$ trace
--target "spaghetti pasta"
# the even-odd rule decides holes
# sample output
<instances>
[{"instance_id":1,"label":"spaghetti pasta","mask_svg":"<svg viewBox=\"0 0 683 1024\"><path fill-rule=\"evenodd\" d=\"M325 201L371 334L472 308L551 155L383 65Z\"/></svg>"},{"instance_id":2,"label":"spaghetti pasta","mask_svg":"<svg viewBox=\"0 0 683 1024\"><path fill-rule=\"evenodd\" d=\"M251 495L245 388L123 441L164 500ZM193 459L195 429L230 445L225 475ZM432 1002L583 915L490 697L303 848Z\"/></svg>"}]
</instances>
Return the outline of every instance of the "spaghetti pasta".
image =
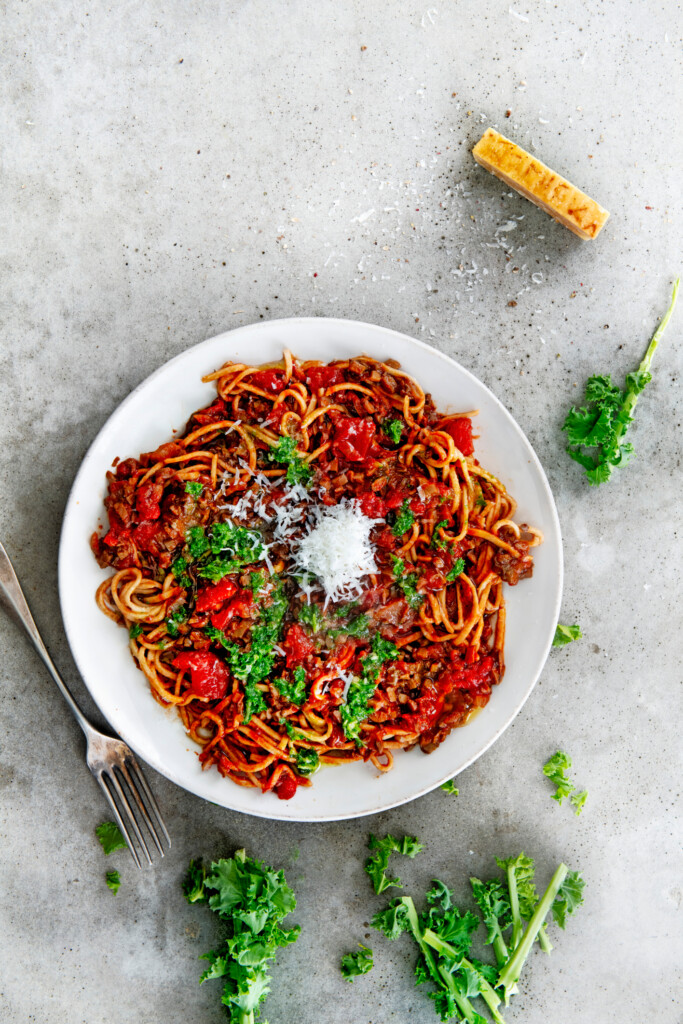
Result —
<instances>
[{"instance_id":1,"label":"spaghetti pasta","mask_svg":"<svg viewBox=\"0 0 683 1024\"><path fill-rule=\"evenodd\" d=\"M263 367L230 362L203 379L216 382L217 399L191 416L183 435L148 453L118 462L107 475L109 528L90 540L99 565L116 570L97 590L101 611L129 630L131 651L157 702L175 706L190 737L201 747L200 760L236 783L290 798L322 764L337 765L362 759L384 772L392 768L394 751L419 745L428 754L487 701L504 674L505 587L533 574L532 548L543 539L537 530L514 522L516 502L474 456L471 412L441 415L428 394L391 359L383 363L366 356L329 363L300 361L287 351L280 362Z\"/></svg>"}]
</instances>

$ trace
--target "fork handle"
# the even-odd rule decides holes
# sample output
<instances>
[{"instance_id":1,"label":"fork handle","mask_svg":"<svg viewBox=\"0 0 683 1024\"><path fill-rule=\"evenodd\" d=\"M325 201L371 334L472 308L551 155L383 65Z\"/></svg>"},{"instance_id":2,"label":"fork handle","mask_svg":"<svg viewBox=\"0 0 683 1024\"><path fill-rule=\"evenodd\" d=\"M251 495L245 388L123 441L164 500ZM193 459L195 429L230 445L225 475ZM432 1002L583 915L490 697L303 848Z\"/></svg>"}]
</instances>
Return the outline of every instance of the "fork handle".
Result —
<instances>
[{"instance_id":1,"label":"fork handle","mask_svg":"<svg viewBox=\"0 0 683 1024\"><path fill-rule=\"evenodd\" d=\"M0 542L0 603L14 621L24 629L60 691L77 721L88 739L94 729L84 716L53 663L37 628L11 562L3 545Z\"/></svg>"}]
</instances>

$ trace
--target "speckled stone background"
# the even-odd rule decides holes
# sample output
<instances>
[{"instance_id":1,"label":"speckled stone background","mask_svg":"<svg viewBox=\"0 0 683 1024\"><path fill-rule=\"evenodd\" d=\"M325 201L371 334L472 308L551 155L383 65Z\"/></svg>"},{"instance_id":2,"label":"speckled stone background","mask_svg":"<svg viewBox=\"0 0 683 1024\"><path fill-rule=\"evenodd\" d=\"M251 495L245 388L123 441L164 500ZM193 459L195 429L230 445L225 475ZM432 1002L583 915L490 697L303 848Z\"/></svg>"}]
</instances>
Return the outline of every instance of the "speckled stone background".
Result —
<instances>
[{"instance_id":1,"label":"speckled stone background","mask_svg":"<svg viewBox=\"0 0 683 1024\"><path fill-rule=\"evenodd\" d=\"M231 327L273 317L312 315L357 318L396 328L449 353L488 384L521 423L545 466L562 520L567 568L562 620L582 624L584 640L552 654L532 696L507 734L459 779L459 798L438 792L379 817L323 826L271 824L210 806L149 772L174 838L165 863L139 874L124 850L105 861L92 830L107 815L98 789L82 765L82 740L59 695L15 626L0 616L0 783L2 787L0 1017L5 1024L214 1024L224 1019L217 982L198 987L199 961L216 934L209 912L186 905L178 887L189 857L229 854L239 844L285 870L298 895L302 938L280 957L266 1009L271 1024L381 1024L436 1021L431 1003L412 983L413 950L406 938L392 946L374 932L375 972L349 986L338 975L338 957L370 933L366 922L383 901L373 896L362 868L368 831L414 832L427 843L426 853L401 867L407 890L419 896L432 876L444 877L465 900L468 875L491 873L494 857L522 849L536 856L541 880L564 858L587 879L585 907L556 940L551 958L535 952L506 1019L530 1024L677 1022L681 953L680 771L680 407L683 307L670 328L632 432L638 458L605 487L591 490L564 452L560 423L591 371L622 375L637 364L681 266L681 139L680 14L673 0L439 2L263 0L100 4L11 0L2 7L2 407L0 411L0 530L53 655L89 713L98 715L74 669L62 631L55 579L59 529L69 487L87 447L112 410L148 374L180 350ZM613 215L596 243L581 242L475 165L469 150L487 125L497 126L596 197ZM574 757L576 780L591 792L581 819L552 802L540 765L560 745ZM104 872L116 866L123 880L116 898L104 885Z\"/></svg>"}]
</instances>

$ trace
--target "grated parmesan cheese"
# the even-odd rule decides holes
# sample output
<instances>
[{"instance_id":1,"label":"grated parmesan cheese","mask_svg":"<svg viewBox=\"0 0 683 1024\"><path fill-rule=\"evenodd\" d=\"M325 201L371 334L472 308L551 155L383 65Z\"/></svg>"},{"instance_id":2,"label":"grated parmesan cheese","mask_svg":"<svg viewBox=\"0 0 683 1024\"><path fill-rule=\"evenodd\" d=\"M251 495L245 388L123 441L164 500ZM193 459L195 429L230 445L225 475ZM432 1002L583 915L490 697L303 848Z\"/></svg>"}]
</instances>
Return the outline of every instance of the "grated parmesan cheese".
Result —
<instances>
[{"instance_id":1,"label":"grated parmesan cheese","mask_svg":"<svg viewBox=\"0 0 683 1024\"><path fill-rule=\"evenodd\" d=\"M345 499L337 505L325 508L315 507L311 509L315 523L309 534L300 541L294 553L294 559L298 567L317 576L324 588L326 595L326 605L330 600L335 602L359 596L363 591L361 580L365 575L378 571L369 537L371 529L379 520L371 519L363 514L358 503Z\"/></svg>"}]
</instances>

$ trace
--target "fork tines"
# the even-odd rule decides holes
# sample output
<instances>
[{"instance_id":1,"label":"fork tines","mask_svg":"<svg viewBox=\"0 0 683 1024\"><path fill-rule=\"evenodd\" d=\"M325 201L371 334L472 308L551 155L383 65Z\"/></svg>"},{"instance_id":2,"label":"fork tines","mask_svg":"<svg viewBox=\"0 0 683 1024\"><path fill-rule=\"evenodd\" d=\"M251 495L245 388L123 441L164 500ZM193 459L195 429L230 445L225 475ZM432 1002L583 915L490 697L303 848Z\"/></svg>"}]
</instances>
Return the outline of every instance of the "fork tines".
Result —
<instances>
[{"instance_id":1,"label":"fork tines","mask_svg":"<svg viewBox=\"0 0 683 1024\"><path fill-rule=\"evenodd\" d=\"M170 849L171 841L157 804L148 784L131 751L127 749L115 764L94 773L107 798L138 869L142 867L140 850L150 866L152 863L149 846L145 838L145 826L160 856L164 857L163 839Z\"/></svg>"}]
</instances>

